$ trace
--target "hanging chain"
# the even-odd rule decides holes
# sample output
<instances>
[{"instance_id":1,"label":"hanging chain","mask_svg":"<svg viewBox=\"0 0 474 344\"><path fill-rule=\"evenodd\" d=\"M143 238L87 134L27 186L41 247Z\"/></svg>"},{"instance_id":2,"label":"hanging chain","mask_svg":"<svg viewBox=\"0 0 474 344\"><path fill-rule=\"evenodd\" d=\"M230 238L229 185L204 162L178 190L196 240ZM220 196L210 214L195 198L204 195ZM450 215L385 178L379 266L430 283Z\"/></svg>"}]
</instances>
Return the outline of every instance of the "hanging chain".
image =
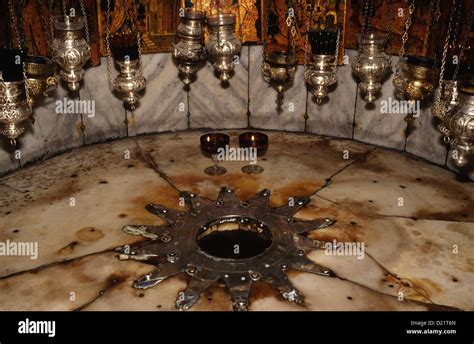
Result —
<instances>
[{"instance_id":1,"label":"hanging chain","mask_svg":"<svg viewBox=\"0 0 474 344\"><path fill-rule=\"evenodd\" d=\"M372 30L372 18L374 11L374 5L373 0L366 0L365 3L363 21L363 33L366 34L371 32Z\"/></svg>"},{"instance_id":2,"label":"hanging chain","mask_svg":"<svg viewBox=\"0 0 474 344\"><path fill-rule=\"evenodd\" d=\"M388 0L387 11L387 19L388 25L387 29L388 31L387 35L386 52L389 57L391 64L392 59L391 48L391 42L393 26L393 22L392 5L393 0Z\"/></svg>"},{"instance_id":3,"label":"hanging chain","mask_svg":"<svg viewBox=\"0 0 474 344\"><path fill-rule=\"evenodd\" d=\"M112 70L113 67L111 50L110 43L110 14L111 0L107 0L106 21L106 39L107 61L107 68L109 84L109 88L112 90L113 87Z\"/></svg>"},{"instance_id":4,"label":"hanging chain","mask_svg":"<svg viewBox=\"0 0 474 344\"><path fill-rule=\"evenodd\" d=\"M293 55L296 54L296 32L297 32L294 14L294 11L292 2L291 0L287 2L288 11L288 15L286 21L286 22L288 29L288 39L289 45L288 45L290 48L289 55ZM292 9L293 11L292 15L290 15L290 9Z\"/></svg>"},{"instance_id":5,"label":"hanging chain","mask_svg":"<svg viewBox=\"0 0 474 344\"><path fill-rule=\"evenodd\" d=\"M338 26L337 39L336 44L335 58L334 63L335 68L338 64L339 56L340 44L341 30L338 24Z\"/></svg>"},{"instance_id":6,"label":"hanging chain","mask_svg":"<svg viewBox=\"0 0 474 344\"><path fill-rule=\"evenodd\" d=\"M408 10L409 10L409 13L405 23L405 29L404 33L402 37L402 44L400 48L399 54L400 58L403 58L405 54L405 46L408 39L408 33L412 23L412 17L413 13L415 10L415 0L411 0L410 3Z\"/></svg>"},{"instance_id":7,"label":"hanging chain","mask_svg":"<svg viewBox=\"0 0 474 344\"><path fill-rule=\"evenodd\" d=\"M87 43L90 44L90 37L88 23L88 19L87 14L83 0L79 0L82 14L84 20L84 24L85 38Z\"/></svg>"},{"instance_id":8,"label":"hanging chain","mask_svg":"<svg viewBox=\"0 0 474 344\"><path fill-rule=\"evenodd\" d=\"M310 22L311 18L310 17L310 12L308 11L306 11L306 33L304 43L304 72L306 72L308 63L309 44L309 40Z\"/></svg>"},{"instance_id":9,"label":"hanging chain","mask_svg":"<svg viewBox=\"0 0 474 344\"><path fill-rule=\"evenodd\" d=\"M17 13L16 17L19 18L18 25L18 35L20 42L20 46L23 47L24 45L25 40L24 21L24 17L22 11L25 6L25 0L21 0L19 8L17 9Z\"/></svg>"},{"instance_id":10,"label":"hanging chain","mask_svg":"<svg viewBox=\"0 0 474 344\"><path fill-rule=\"evenodd\" d=\"M142 57L141 37L141 33L138 27L137 36L137 43L138 53L139 63L140 73L143 74Z\"/></svg>"},{"instance_id":11,"label":"hanging chain","mask_svg":"<svg viewBox=\"0 0 474 344\"><path fill-rule=\"evenodd\" d=\"M54 0L49 0L48 12L50 28L50 35L52 51L52 55L54 55L54 22L53 24L54 18L54 12L53 14L54 8L53 9L54 4Z\"/></svg>"},{"instance_id":12,"label":"hanging chain","mask_svg":"<svg viewBox=\"0 0 474 344\"><path fill-rule=\"evenodd\" d=\"M457 6L456 7L457 3L458 0L453 0L452 10L451 12L447 30L446 34L444 47L443 50L442 58L440 70L438 87L440 87L442 81L444 77L445 67L447 55L448 50L451 37L452 28L453 22L453 18L455 17L455 13Z\"/></svg>"},{"instance_id":13,"label":"hanging chain","mask_svg":"<svg viewBox=\"0 0 474 344\"><path fill-rule=\"evenodd\" d=\"M12 0L8 0L8 6L10 14L10 25L14 35L18 48L18 49L22 50L22 44L21 39L19 35L17 17L16 19L15 11L13 6Z\"/></svg>"},{"instance_id":14,"label":"hanging chain","mask_svg":"<svg viewBox=\"0 0 474 344\"><path fill-rule=\"evenodd\" d=\"M67 12L66 0L62 0L62 3L63 15L66 16L68 15Z\"/></svg>"},{"instance_id":15,"label":"hanging chain","mask_svg":"<svg viewBox=\"0 0 474 344\"><path fill-rule=\"evenodd\" d=\"M265 3L265 12L266 24L263 37L263 47L262 58L262 62L265 62L266 56L267 43L269 31L269 6L267 0Z\"/></svg>"}]
</instances>

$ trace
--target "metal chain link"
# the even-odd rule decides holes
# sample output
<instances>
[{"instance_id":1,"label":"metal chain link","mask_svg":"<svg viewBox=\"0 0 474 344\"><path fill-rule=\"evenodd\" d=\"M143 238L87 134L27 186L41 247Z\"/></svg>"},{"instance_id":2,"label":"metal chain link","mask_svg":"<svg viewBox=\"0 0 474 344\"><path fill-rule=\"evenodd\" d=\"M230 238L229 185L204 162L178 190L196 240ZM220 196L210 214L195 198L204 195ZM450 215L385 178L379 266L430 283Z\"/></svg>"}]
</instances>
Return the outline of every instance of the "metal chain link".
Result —
<instances>
[{"instance_id":1,"label":"metal chain link","mask_svg":"<svg viewBox=\"0 0 474 344\"><path fill-rule=\"evenodd\" d=\"M53 24L54 18L53 20L54 14L54 0L49 0L48 12L50 27L50 37L51 41L52 55L54 55L54 31L54 22Z\"/></svg>"},{"instance_id":2,"label":"metal chain link","mask_svg":"<svg viewBox=\"0 0 474 344\"><path fill-rule=\"evenodd\" d=\"M296 54L296 32L297 30L295 26L296 24L293 12L293 16L290 16L290 8L294 10L292 0L288 1L288 16L286 20L286 23L288 27L288 36L289 46L291 47L291 51L289 51L290 56L291 55ZM290 36L291 34L291 38L290 40Z\"/></svg>"},{"instance_id":3,"label":"metal chain link","mask_svg":"<svg viewBox=\"0 0 474 344\"><path fill-rule=\"evenodd\" d=\"M139 29L138 28L137 35L137 42L138 52L139 64L140 72L143 76L142 56L141 37L141 34Z\"/></svg>"},{"instance_id":4,"label":"metal chain link","mask_svg":"<svg viewBox=\"0 0 474 344\"><path fill-rule=\"evenodd\" d=\"M405 54L405 46L408 39L408 33L412 23L412 17L413 13L415 10L415 0L411 0L410 3L408 10L409 10L409 13L405 23L405 29L404 33L402 37L402 44L400 48L399 55L400 58L403 58Z\"/></svg>"},{"instance_id":5,"label":"metal chain link","mask_svg":"<svg viewBox=\"0 0 474 344\"><path fill-rule=\"evenodd\" d=\"M453 19L455 16L456 7L457 3L458 0L453 0L452 10L451 12L447 30L445 40L443 51L441 64L439 78L438 86L439 88L444 77L444 75L445 67L447 54L451 37L452 27L453 23Z\"/></svg>"},{"instance_id":6,"label":"metal chain link","mask_svg":"<svg viewBox=\"0 0 474 344\"><path fill-rule=\"evenodd\" d=\"M85 38L87 43L90 44L90 35L89 30L87 13L85 8L84 1L82 0L78 1L80 2L81 11L84 19L84 24Z\"/></svg>"},{"instance_id":7,"label":"metal chain link","mask_svg":"<svg viewBox=\"0 0 474 344\"><path fill-rule=\"evenodd\" d=\"M17 9L17 18L19 18L18 27L18 35L20 42L20 46L24 47L25 40L24 21L24 17L22 11L25 6L25 0L21 0L20 3L19 9Z\"/></svg>"},{"instance_id":8,"label":"metal chain link","mask_svg":"<svg viewBox=\"0 0 474 344\"><path fill-rule=\"evenodd\" d=\"M110 22L111 0L107 0L106 21L106 38L107 60L107 68L109 84L109 89L113 89L112 69L113 67L111 50L110 43Z\"/></svg>"},{"instance_id":9,"label":"metal chain link","mask_svg":"<svg viewBox=\"0 0 474 344\"><path fill-rule=\"evenodd\" d=\"M372 17L374 9L374 7L373 0L366 0L365 3L363 19L364 24L363 25L363 33L366 34L371 32L372 30Z\"/></svg>"},{"instance_id":10,"label":"metal chain link","mask_svg":"<svg viewBox=\"0 0 474 344\"><path fill-rule=\"evenodd\" d=\"M310 23L311 17L310 19L309 11L306 11L306 20L307 18L306 25L306 32L304 44L304 72L306 72L308 63L309 43L309 39Z\"/></svg>"},{"instance_id":11,"label":"metal chain link","mask_svg":"<svg viewBox=\"0 0 474 344\"><path fill-rule=\"evenodd\" d=\"M339 26L338 27L337 40L336 45L335 58L334 62L334 66L337 66L338 64L339 54L340 46L340 42L341 30Z\"/></svg>"},{"instance_id":12,"label":"metal chain link","mask_svg":"<svg viewBox=\"0 0 474 344\"><path fill-rule=\"evenodd\" d=\"M463 10L463 1L459 1L459 4L456 13L454 21L454 26L451 44L452 44L453 55L453 59L455 53L458 48L457 44L458 35L460 27L462 8ZM457 80L457 76L456 69L459 64L460 63L456 64L455 70L453 73L453 80L455 81ZM459 49L458 54L461 53ZM459 54L458 57L459 59Z\"/></svg>"},{"instance_id":13,"label":"metal chain link","mask_svg":"<svg viewBox=\"0 0 474 344\"><path fill-rule=\"evenodd\" d=\"M264 33L263 42L262 63L263 62L265 62L266 55L267 43L269 31L269 7L267 2L265 2L265 9L266 25Z\"/></svg>"},{"instance_id":14,"label":"metal chain link","mask_svg":"<svg viewBox=\"0 0 474 344\"><path fill-rule=\"evenodd\" d=\"M19 38L18 24L13 5L12 0L8 0L8 7L10 15L10 25L14 35L14 41L15 39L18 47L18 49L22 49L22 44L20 37Z\"/></svg>"},{"instance_id":15,"label":"metal chain link","mask_svg":"<svg viewBox=\"0 0 474 344\"><path fill-rule=\"evenodd\" d=\"M389 55L390 62L392 61L391 46L391 41L393 26L393 25L392 4L393 0L388 0L387 13L387 20L388 24L387 31L388 29L387 37L387 41L386 45L387 49L386 48L388 57Z\"/></svg>"},{"instance_id":16,"label":"metal chain link","mask_svg":"<svg viewBox=\"0 0 474 344\"><path fill-rule=\"evenodd\" d=\"M67 13L67 9L66 2L65 0L62 0L62 4L63 14L65 16L69 15Z\"/></svg>"}]
</instances>

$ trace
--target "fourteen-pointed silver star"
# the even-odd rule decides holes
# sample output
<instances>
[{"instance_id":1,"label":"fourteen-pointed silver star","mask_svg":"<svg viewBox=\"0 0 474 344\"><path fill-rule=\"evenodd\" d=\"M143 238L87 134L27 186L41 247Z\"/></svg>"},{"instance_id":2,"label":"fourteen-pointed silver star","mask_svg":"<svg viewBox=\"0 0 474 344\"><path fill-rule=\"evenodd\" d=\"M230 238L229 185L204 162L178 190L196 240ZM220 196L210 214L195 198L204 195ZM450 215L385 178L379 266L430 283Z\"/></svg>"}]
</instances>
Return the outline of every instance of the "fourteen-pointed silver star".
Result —
<instances>
[{"instance_id":1,"label":"fourteen-pointed silver star","mask_svg":"<svg viewBox=\"0 0 474 344\"><path fill-rule=\"evenodd\" d=\"M314 262L305 256L308 252L322 247L321 242L308 239L304 234L312 230L325 228L336 222L327 218L304 221L292 218L298 211L309 203L310 199L294 197L289 204L276 208L269 208L270 191L264 189L246 202L241 202L230 189L224 188L220 191L217 202L183 191L181 195L185 200L189 211L170 209L160 205L148 204L146 209L166 221L168 226L140 225L128 225L122 229L129 234L142 236L151 240L118 248L120 259L133 259L157 266L155 270L139 278L132 286L142 289L153 287L167 278L182 273L188 273L190 279L186 289L179 293L176 303L177 309L186 310L194 305L205 290L218 281L224 282L232 299L234 310L247 310L249 303L249 296L252 283L261 280L279 291L284 299L299 304L304 304L304 296L290 282L286 273L288 268L335 278L335 273L329 269Z\"/></svg>"}]
</instances>

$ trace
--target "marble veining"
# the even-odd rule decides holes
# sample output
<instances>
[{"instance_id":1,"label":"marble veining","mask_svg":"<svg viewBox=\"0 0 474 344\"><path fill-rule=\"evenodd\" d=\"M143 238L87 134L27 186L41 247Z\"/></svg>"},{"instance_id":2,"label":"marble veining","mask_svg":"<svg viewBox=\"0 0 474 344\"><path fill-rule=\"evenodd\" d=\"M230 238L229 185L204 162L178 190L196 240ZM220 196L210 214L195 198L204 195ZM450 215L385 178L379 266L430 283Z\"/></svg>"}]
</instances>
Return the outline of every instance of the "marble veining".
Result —
<instances>
[{"instance_id":1,"label":"marble veining","mask_svg":"<svg viewBox=\"0 0 474 344\"><path fill-rule=\"evenodd\" d=\"M238 64L235 65L234 74L227 85L222 85L220 79L215 75L213 65L209 61L198 71L196 81L190 85L189 97L190 123L191 128L242 128L247 127L248 123L247 117L248 99L248 80L249 58L249 47L243 47Z\"/></svg>"},{"instance_id":2,"label":"marble veining","mask_svg":"<svg viewBox=\"0 0 474 344\"><path fill-rule=\"evenodd\" d=\"M91 116L86 114L83 115L85 142L87 144L126 136L125 115L125 110L123 106L123 102L112 92L109 84L107 68L107 58L102 58L100 66L88 69L84 78L83 86L80 90L80 97L81 101L94 101L95 105L95 115ZM118 72L113 63L112 70L112 80L117 76Z\"/></svg>"},{"instance_id":3,"label":"marble veining","mask_svg":"<svg viewBox=\"0 0 474 344\"><path fill-rule=\"evenodd\" d=\"M406 151L415 155L436 163L442 165L445 163L448 149L448 145L443 142L443 136L437 128L437 119L432 116L430 106L422 109L419 117L412 121L411 127L413 128L408 135L406 145Z\"/></svg>"},{"instance_id":4,"label":"marble veining","mask_svg":"<svg viewBox=\"0 0 474 344\"><path fill-rule=\"evenodd\" d=\"M446 151L428 108L422 109L421 116L414 121L408 133L404 114L391 114L381 113L381 101L395 100L392 82L394 73L384 82L381 96L376 102L374 107L367 107L357 90L357 86L349 65L338 67L338 85L329 95L328 104L317 105L307 91L302 78L303 67L299 65L294 83L285 93L285 103L282 114L277 114L275 100L276 92L264 81L260 70L262 46L244 46L234 75L227 88L221 87L219 79L214 75L212 66L209 62L199 71L197 81L191 85L189 93L184 90L182 82L177 77L178 72L170 54L152 54L143 56L144 74L147 80L147 88L136 111L132 112L124 109L121 101L110 92L108 85L106 58L102 59L102 64L98 67L88 69L80 95L80 100L95 100L96 117L55 114L55 101L68 96L62 85L48 98L40 102L34 109L36 121L34 126L28 125L27 132L18 140L22 160L15 160L11 149L5 141L0 149L0 175L13 170L26 163L49 157L59 152L87 144L146 133L183 130L191 128L244 128L249 125L255 128L301 132L305 130L304 113L308 114L306 132L337 137L352 138L363 142L406 151L443 166L446 159ZM350 63L357 53L353 50L345 50ZM449 158L446 167L454 171L458 171ZM467 174L474 180L474 167ZM392 66L396 65L398 58L394 56ZM290 102L294 111L290 111Z\"/></svg>"},{"instance_id":5,"label":"marble veining","mask_svg":"<svg viewBox=\"0 0 474 344\"><path fill-rule=\"evenodd\" d=\"M166 131L183 130L188 128L188 121L187 117L188 109L187 94L183 87L183 83L178 79L178 72L172 58L171 54L142 55L143 68L143 72L147 82L146 89L140 101L139 107L134 111L127 111L128 127L129 135L131 136L139 134Z\"/></svg>"},{"instance_id":6,"label":"marble veining","mask_svg":"<svg viewBox=\"0 0 474 344\"><path fill-rule=\"evenodd\" d=\"M328 93L328 98L324 104L317 104L312 94L308 92L307 114L308 112L307 128L307 132L323 135L348 138L352 137L353 128L355 99L357 90L357 84L351 73L351 63L358 53L353 50L345 49L348 64L337 67L337 83L332 91Z\"/></svg>"},{"instance_id":7,"label":"marble veining","mask_svg":"<svg viewBox=\"0 0 474 344\"><path fill-rule=\"evenodd\" d=\"M401 113L382 113L382 102L386 102L391 99L395 99L394 91L395 91L392 81L395 71L395 67L398 61L398 57L394 56L392 62L393 73L384 81L379 98L372 104L366 103L358 90L355 116L354 139L373 144L396 149L403 150L405 145L405 139L406 123L404 120L405 114Z\"/></svg>"},{"instance_id":8,"label":"marble veining","mask_svg":"<svg viewBox=\"0 0 474 344\"><path fill-rule=\"evenodd\" d=\"M273 191L269 202L272 207L285 204L290 196L310 196L312 202L294 216L306 220L322 216L338 219L332 227L311 232L308 237L312 240L362 243L366 245L363 257L331 255L323 250L314 251L309 258L334 270L340 278L331 278L293 271L289 275L290 281L306 295L305 308L286 302L268 288L256 282L252 288L250 310L432 310L473 309L472 244L473 216L469 211L474 190L472 183L460 183L451 172L395 152L343 139L327 139L313 135L269 132L271 145L264 161L259 162L266 168L262 175L250 176L239 172L243 162L225 162L229 174L218 177L207 176L202 171L211 161L199 153L198 139L202 131L144 136L84 147L18 171L0 179L0 208L1 214L0 241L38 241L40 249L38 260L20 256L3 257L0 269L0 310L175 310L175 298L185 285L183 276L171 277L150 290L136 290L130 286L137 277L150 271L152 267L138 262L117 260L113 248L141 239L123 233L120 228L126 224L163 224L160 220L145 210L144 205L151 202L179 209L179 190L188 190L213 199L221 186L233 187L240 199L249 199L256 191L266 187ZM231 310L231 303L223 285L219 284L205 293L192 310ZM143 157L142 151L151 156L167 179L161 177ZM234 140L241 131L226 131ZM342 150L350 151L349 159L343 159ZM124 149L131 151L128 160L123 155ZM455 244L459 245L459 253L452 251ZM76 294L75 301L69 298L71 291ZM76 200L71 207L71 197Z\"/></svg>"},{"instance_id":9,"label":"marble veining","mask_svg":"<svg viewBox=\"0 0 474 344\"><path fill-rule=\"evenodd\" d=\"M262 54L263 50L263 46L252 46L250 49L250 62L249 84L250 90L249 94L250 110L250 127L266 129L279 129L287 131L304 131L304 116L306 109L306 97L305 84L303 74L303 66L297 66L295 77L292 83L288 85L284 93L284 102L281 113L278 113L275 101L277 96L277 91L264 80L261 68L263 58Z\"/></svg>"},{"instance_id":10,"label":"marble veining","mask_svg":"<svg viewBox=\"0 0 474 344\"><path fill-rule=\"evenodd\" d=\"M55 91L51 93L51 96L43 99L33 111L35 121L34 125L28 124L27 131L18 139L18 146L21 152L21 163L23 164L50 157L60 152L83 145L84 141L83 134L80 128L81 124L81 118L79 114L69 113L65 114L56 112L57 101L63 102L65 98L68 100L74 99L68 93L61 83Z\"/></svg>"}]
</instances>

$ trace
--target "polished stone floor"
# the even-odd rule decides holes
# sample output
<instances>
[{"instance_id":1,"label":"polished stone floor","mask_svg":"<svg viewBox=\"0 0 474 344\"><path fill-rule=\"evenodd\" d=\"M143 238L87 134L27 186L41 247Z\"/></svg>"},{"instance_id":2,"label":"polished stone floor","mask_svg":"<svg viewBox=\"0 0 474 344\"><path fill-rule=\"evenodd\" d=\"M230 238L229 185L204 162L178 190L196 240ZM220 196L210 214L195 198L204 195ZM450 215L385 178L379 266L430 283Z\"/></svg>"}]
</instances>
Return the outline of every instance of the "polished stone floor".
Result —
<instances>
[{"instance_id":1,"label":"polished stone floor","mask_svg":"<svg viewBox=\"0 0 474 344\"><path fill-rule=\"evenodd\" d=\"M198 143L201 131L147 136L84 147L28 167L0 179L0 242L38 242L38 259L22 256L0 256L0 310L175 310L176 295L186 287L187 277L183 274L167 279L151 289L139 290L132 288L133 281L154 268L138 261L118 261L114 248L142 239L122 232L121 227L130 224L155 224L162 221L146 211L143 206L151 202L173 208L178 208L179 191L187 190L215 200L221 186L231 187L243 201L264 188L271 189L271 206L283 205L291 196L309 196L312 202L295 216L302 219L329 217L338 220L332 227L311 232L310 238L321 241L362 242L365 246L365 257L327 255L324 250L313 251L308 257L338 273L336 278L293 271L289 272L290 281L307 297L303 306L285 301L278 293L262 282L253 283L250 296L250 310L434 310L454 309L474 310L474 183L459 181L451 172L403 154L351 141L329 139L302 134L268 132L270 144L267 154L258 163L266 169L262 175L250 176L239 171L246 162L223 162L229 173L216 177L207 176L203 171L212 162L201 154ZM223 283L207 289L192 310L232 310L232 305ZM232 145L237 146L238 131L228 131Z\"/></svg>"}]
</instances>

